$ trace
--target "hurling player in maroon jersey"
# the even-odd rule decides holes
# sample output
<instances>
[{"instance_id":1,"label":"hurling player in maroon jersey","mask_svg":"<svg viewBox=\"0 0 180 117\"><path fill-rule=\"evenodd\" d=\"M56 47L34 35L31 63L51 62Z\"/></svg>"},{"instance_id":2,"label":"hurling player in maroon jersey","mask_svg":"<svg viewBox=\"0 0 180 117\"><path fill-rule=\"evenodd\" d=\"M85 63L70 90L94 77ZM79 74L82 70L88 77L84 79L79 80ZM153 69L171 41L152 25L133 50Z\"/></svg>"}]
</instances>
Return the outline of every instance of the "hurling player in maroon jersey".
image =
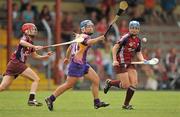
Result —
<instances>
[{"instance_id":1,"label":"hurling player in maroon jersey","mask_svg":"<svg viewBox=\"0 0 180 117\"><path fill-rule=\"evenodd\" d=\"M140 29L140 23L137 21L130 21L129 26L129 32L120 38L114 46L112 50L113 56L113 64L114 70L116 74L117 78L117 80L109 80L111 79L106 80L104 89L104 93L106 94L110 88L111 86L115 86L115 87L127 89L126 95L124 103L122 107L124 109L133 109L132 105L129 104L130 101L136 89L138 83L137 76L137 72L134 65L130 64L132 60L135 56L135 54L140 61L145 61L145 60L141 52L141 42L138 36Z\"/></svg>"},{"instance_id":2,"label":"hurling player in maroon jersey","mask_svg":"<svg viewBox=\"0 0 180 117\"><path fill-rule=\"evenodd\" d=\"M30 67L26 66L26 60L29 55L31 55L35 58L40 59L48 59L52 54L52 52L48 52L48 54L43 56L37 54L35 50L39 50L43 48L42 46L37 46L33 45L33 41L32 40L37 34L37 30L36 26L32 23L25 23L22 27L23 36L21 37L20 42L17 48L12 55L10 61L9 61L5 72L3 75L3 79L0 85L0 92L6 89L11 84L14 79L20 75L24 76L31 80L32 82L32 83L29 96L28 105L31 106L42 106L42 103L38 102L35 98L35 94L39 83L40 78L38 76Z\"/></svg>"}]
</instances>

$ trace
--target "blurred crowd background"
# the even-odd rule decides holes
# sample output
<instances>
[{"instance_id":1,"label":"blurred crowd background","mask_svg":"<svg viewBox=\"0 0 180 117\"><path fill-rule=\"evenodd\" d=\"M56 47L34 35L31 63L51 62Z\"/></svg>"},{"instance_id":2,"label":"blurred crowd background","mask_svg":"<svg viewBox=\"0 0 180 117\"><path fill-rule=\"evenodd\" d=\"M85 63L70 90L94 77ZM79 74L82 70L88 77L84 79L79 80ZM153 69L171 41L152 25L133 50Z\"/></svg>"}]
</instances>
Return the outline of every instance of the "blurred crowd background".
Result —
<instances>
[{"instance_id":1,"label":"blurred crowd background","mask_svg":"<svg viewBox=\"0 0 180 117\"><path fill-rule=\"evenodd\" d=\"M147 37L147 42L142 43L142 51L145 58L150 59L153 57L159 58L160 62L159 64L153 66L147 65L137 65L137 68L139 76L139 89L157 90L161 90L172 89L170 90L180 89L180 66L179 62L180 52L180 1L176 0L126 0L129 5L128 9L123 14L112 28L108 36L108 41L104 43L103 42L93 46L88 55L88 61L98 74L101 80L100 87L102 90L105 79L115 79L115 75L112 66L112 56L111 49L116 40L128 32L128 24L130 20L138 20L141 24L141 29L140 38ZM72 32L80 33L79 26L80 20L89 19L94 22L96 31L93 35L93 37L104 34L109 24L114 17L117 11L120 0L62 0L60 13L61 21L61 42L69 41L73 39ZM35 23L39 32L34 44L47 45L47 41L52 44L55 42L55 18L56 14L55 9L56 7L55 0L13 0L13 11L12 15L13 19L13 39L17 43L22 34L20 30L23 23L30 22ZM54 78L54 67L56 55L53 55L49 61L44 61L44 62L32 59L27 60L29 64L40 73L41 73L48 82ZM67 66L63 66L63 60L68 46L61 46L61 56L59 59L58 67L59 71L58 76L60 78L52 83L58 85L65 81L67 69ZM5 0L0 0L0 41L2 40L1 36L3 32L7 27L7 7ZM84 79L80 79L74 89L88 89L90 86L90 82ZM0 43L1 51L6 52L6 44ZM1 67L1 74L4 72L6 64ZM45 55L46 50L40 52ZM48 38L50 33L52 37L48 40ZM12 51L16 48L12 45ZM1 52L2 62L4 58ZM47 29L48 26L50 30Z\"/></svg>"}]
</instances>

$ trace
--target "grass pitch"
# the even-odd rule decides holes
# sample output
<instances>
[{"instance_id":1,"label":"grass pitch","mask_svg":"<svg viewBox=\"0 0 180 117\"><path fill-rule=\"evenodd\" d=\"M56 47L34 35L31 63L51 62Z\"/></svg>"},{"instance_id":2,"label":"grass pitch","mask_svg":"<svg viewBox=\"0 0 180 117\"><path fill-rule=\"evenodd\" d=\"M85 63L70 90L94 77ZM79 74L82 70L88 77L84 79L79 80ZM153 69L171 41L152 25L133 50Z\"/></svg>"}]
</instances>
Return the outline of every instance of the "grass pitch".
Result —
<instances>
[{"instance_id":1,"label":"grass pitch","mask_svg":"<svg viewBox=\"0 0 180 117\"><path fill-rule=\"evenodd\" d=\"M93 109L93 103L92 96L90 91L69 91L65 93L57 99L54 105L54 111L52 112L49 111L44 101L44 98L50 95L52 91L42 91L38 92L37 97L38 100L45 104L41 107L31 107L27 106L28 92L26 91L7 91L0 93L0 117L180 117L180 91L137 91L134 96L131 103L135 106L135 110L122 110L121 107L122 106L125 94L125 91L111 91L106 95L100 92L100 96L102 100L111 104L108 108Z\"/></svg>"}]
</instances>

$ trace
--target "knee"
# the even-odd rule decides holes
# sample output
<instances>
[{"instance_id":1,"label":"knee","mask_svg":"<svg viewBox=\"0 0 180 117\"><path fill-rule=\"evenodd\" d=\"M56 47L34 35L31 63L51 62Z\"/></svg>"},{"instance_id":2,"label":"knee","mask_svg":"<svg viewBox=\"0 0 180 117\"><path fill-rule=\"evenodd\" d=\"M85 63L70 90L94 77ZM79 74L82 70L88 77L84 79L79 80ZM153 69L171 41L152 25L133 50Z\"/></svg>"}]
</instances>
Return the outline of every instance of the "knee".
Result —
<instances>
[{"instance_id":1,"label":"knee","mask_svg":"<svg viewBox=\"0 0 180 117\"><path fill-rule=\"evenodd\" d=\"M73 87L75 85L71 83L65 83L66 90L67 89L69 89Z\"/></svg>"},{"instance_id":2,"label":"knee","mask_svg":"<svg viewBox=\"0 0 180 117\"><path fill-rule=\"evenodd\" d=\"M124 83L126 84L121 84L121 87L125 89L128 89L130 87L130 83Z\"/></svg>"},{"instance_id":3,"label":"knee","mask_svg":"<svg viewBox=\"0 0 180 117\"><path fill-rule=\"evenodd\" d=\"M131 83L131 86L136 87L137 87L138 83L136 80L135 82Z\"/></svg>"},{"instance_id":4,"label":"knee","mask_svg":"<svg viewBox=\"0 0 180 117\"><path fill-rule=\"evenodd\" d=\"M6 88L1 85L0 86L0 92L5 90Z\"/></svg>"},{"instance_id":5,"label":"knee","mask_svg":"<svg viewBox=\"0 0 180 117\"><path fill-rule=\"evenodd\" d=\"M40 78L38 77L33 81L38 82L40 82Z\"/></svg>"},{"instance_id":6,"label":"knee","mask_svg":"<svg viewBox=\"0 0 180 117\"><path fill-rule=\"evenodd\" d=\"M93 85L98 86L99 86L99 83L100 81L98 77L97 79L93 80Z\"/></svg>"}]
</instances>

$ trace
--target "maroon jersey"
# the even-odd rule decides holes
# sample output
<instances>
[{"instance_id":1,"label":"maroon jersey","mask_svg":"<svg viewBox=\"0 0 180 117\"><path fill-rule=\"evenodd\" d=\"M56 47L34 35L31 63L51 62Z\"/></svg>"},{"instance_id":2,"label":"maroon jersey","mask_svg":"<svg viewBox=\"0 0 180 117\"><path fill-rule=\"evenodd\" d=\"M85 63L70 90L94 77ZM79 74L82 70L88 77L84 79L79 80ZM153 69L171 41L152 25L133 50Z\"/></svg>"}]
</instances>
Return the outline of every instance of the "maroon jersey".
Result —
<instances>
[{"instance_id":1,"label":"maroon jersey","mask_svg":"<svg viewBox=\"0 0 180 117\"><path fill-rule=\"evenodd\" d=\"M12 60L16 59L20 60L20 61L25 63L28 55L29 55L36 50L34 50L34 49L29 47L25 47L19 44L16 51L12 54L11 59ZM22 40L23 40L29 43L33 44L32 40L28 37L24 35L21 39Z\"/></svg>"},{"instance_id":2,"label":"maroon jersey","mask_svg":"<svg viewBox=\"0 0 180 117\"><path fill-rule=\"evenodd\" d=\"M140 52L141 50L141 42L139 38L138 37L132 38L132 36L128 33L125 35L121 37L123 38L121 38L117 41L117 45L118 43L120 47L118 51L117 52L117 59L119 63L127 63L131 62L132 59L136 53L136 52Z\"/></svg>"}]
</instances>

